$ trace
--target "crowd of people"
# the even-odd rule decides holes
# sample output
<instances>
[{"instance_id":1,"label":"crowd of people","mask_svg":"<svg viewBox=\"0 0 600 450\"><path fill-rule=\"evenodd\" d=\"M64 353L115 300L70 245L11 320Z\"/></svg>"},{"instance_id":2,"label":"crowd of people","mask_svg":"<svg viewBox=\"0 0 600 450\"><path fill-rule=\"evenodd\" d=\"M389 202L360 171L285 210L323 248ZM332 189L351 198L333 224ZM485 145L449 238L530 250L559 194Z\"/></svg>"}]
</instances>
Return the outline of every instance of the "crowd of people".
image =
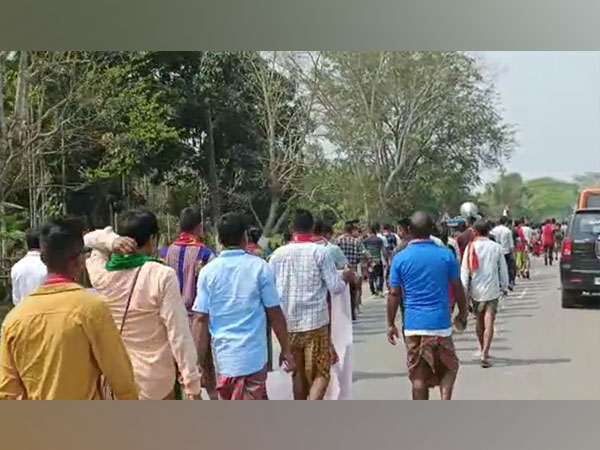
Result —
<instances>
[{"instance_id":1,"label":"crowd of people","mask_svg":"<svg viewBox=\"0 0 600 450\"><path fill-rule=\"evenodd\" d=\"M154 213L134 210L124 215L116 233L112 228L85 231L79 221L70 219L54 220L27 234L28 254L12 268L14 308L2 324L0 356L0 399L201 399L203 388L213 400L267 399L269 341L273 332L280 346L279 366L291 375L294 399L350 398L352 323L359 318L366 280L373 298L387 296L387 339L393 345L404 339L413 399L428 399L430 389L439 385L442 399L451 399L459 365L452 339L453 331L465 329L470 309L474 313L482 367L490 367L490 351L499 299L514 287L516 277L529 278L529 255L534 252L539 233L547 263L552 265L554 246L560 239L560 226L550 220L538 231L523 219L512 222L505 216L496 223L471 217L453 234L445 223L437 224L423 211L392 225L371 224L364 228L356 221L346 221L342 234L336 237L331 223L315 219L309 211L298 210L283 246L261 248L261 231L251 227L243 214L225 214L217 225L220 252L206 246L201 215L191 206L180 213L180 234L174 242L159 249L160 228ZM401 330L396 326L398 310L401 318Z\"/></svg>"}]
</instances>

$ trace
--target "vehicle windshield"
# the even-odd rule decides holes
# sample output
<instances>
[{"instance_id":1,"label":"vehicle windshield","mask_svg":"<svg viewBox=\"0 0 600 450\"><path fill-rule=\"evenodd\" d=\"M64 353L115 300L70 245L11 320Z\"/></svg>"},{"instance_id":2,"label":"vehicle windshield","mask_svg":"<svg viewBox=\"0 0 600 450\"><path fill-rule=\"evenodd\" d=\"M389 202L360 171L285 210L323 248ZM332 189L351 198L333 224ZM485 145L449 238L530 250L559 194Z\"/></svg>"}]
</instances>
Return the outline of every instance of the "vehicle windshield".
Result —
<instances>
[{"instance_id":1,"label":"vehicle windshield","mask_svg":"<svg viewBox=\"0 0 600 450\"><path fill-rule=\"evenodd\" d=\"M572 235L574 239L586 239L600 237L600 212L595 212L593 213L587 213L577 214L574 219L572 227Z\"/></svg>"},{"instance_id":2,"label":"vehicle windshield","mask_svg":"<svg viewBox=\"0 0 600 450\"><path fill-rule=\"evenodd\" d=\"M590 194L587 199L587 202L586 207L589 208L600 208L600 194Z\"/></svg>"}]
</instances>

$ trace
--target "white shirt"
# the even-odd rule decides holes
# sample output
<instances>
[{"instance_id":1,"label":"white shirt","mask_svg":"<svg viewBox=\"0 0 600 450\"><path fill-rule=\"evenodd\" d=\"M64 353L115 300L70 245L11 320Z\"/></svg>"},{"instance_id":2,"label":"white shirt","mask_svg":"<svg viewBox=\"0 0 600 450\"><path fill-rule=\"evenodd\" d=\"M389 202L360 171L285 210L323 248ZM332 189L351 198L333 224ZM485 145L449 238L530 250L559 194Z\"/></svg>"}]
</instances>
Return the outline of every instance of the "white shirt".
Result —
<instances>
[{"instance_id":1,"label":"white shirt","mask_svg":"<svg viewBox=\"0 0 600 450\"><path fill-rule=\"evenodd\" d=\"M13 300L15 306L25 297L26 297L43 284L47 276L47 270L46 265L42 262L40 252L31 250L11 268L11 273Z\"/></svg>"},{"instance_id":2,"label":"white shirt","mask_svg":"<svg viewBox=\"0 0 600 450\"><path fill-rule=\"evenodd\" d=\"M512 232L509 228L503 225L498 225L493 229L491 233L494 237L497 243L502 247L502 251L504 255L511 253L514 249L514 242Z\"/></svg>"},{"instance_id":3,"label":"white shirt","mask_svg":"<svg viewBox=\"0 0 600 450\"><path fill-rule=\"evenodd\" d=\"M473 245L478 259L479 265L478 269L470 273L468 265L468 258L463 258L461 269L461 280L465 289L474 301L483 302L497 299L501 296L501 291L507 289L509 283L508 268L500 245L486 238L479 238L468 245Z\"/></svg>"},{"instance_id":4,"label":"white shirt","mask_svg":"<svg viewBox=\"0 0 600 450\"><path fill-rule=\"evenodd\" d=\"M530 245L533 233L532 229L528 226L525 226L525 225L521 227L521 229L525 238L527 245Z\"/></svg>"}]
</instances>

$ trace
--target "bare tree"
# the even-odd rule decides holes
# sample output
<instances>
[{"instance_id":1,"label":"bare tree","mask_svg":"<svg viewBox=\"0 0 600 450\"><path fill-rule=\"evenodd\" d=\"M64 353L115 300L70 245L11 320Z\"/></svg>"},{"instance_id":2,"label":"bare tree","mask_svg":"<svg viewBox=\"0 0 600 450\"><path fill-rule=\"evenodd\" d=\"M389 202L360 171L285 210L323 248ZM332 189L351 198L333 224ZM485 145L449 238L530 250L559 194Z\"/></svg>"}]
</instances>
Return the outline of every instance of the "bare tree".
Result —
<instances>
[{"instance_id":1,"label":"bare tree","mask_svg":"<svg viewBox=\"0 0 600 450\"><path fill-rule=\"evenodd\" d=\"M295 69L297 63L295 53L263 52L259 60L253 55L248 56L247 61L251 69L251 83L261 132L266 148L265 156L262 163L269 201L269 211L266 219L263 223L254 209L251 197L248 201L251 210L262 228L265 236L270 236L278 232L287 220L291 203L296 194L299 181L304 171L304 148L313 130L313 115L315 104L314 92L304 89Z\"/></svg>"}]
</instances>

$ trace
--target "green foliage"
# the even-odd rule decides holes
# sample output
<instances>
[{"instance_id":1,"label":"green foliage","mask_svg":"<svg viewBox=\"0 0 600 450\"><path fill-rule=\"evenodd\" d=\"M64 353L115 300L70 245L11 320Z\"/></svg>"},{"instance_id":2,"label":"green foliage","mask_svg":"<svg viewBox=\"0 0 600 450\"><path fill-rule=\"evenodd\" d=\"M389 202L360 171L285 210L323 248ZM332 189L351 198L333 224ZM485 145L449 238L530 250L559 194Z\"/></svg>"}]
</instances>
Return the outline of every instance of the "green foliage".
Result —
<instances>
[{"instance_id":1,"label":"green foliage","mask_svg":"<svg viewBox=\"0 0 600 450\"><path fill-rule=\"evenodd\" d=\"M507 206L514 218L524 216L534 221L542 221L552 217L563 221L572 211L577 199L579 188L577 184L563 181L548 177L531 180L524 182L520 174L516 173L501 175L498 181L486 185L484 193L479 197L478 202L484 205L484 214L499 217Z\"/></svg>"}]
</instances>

